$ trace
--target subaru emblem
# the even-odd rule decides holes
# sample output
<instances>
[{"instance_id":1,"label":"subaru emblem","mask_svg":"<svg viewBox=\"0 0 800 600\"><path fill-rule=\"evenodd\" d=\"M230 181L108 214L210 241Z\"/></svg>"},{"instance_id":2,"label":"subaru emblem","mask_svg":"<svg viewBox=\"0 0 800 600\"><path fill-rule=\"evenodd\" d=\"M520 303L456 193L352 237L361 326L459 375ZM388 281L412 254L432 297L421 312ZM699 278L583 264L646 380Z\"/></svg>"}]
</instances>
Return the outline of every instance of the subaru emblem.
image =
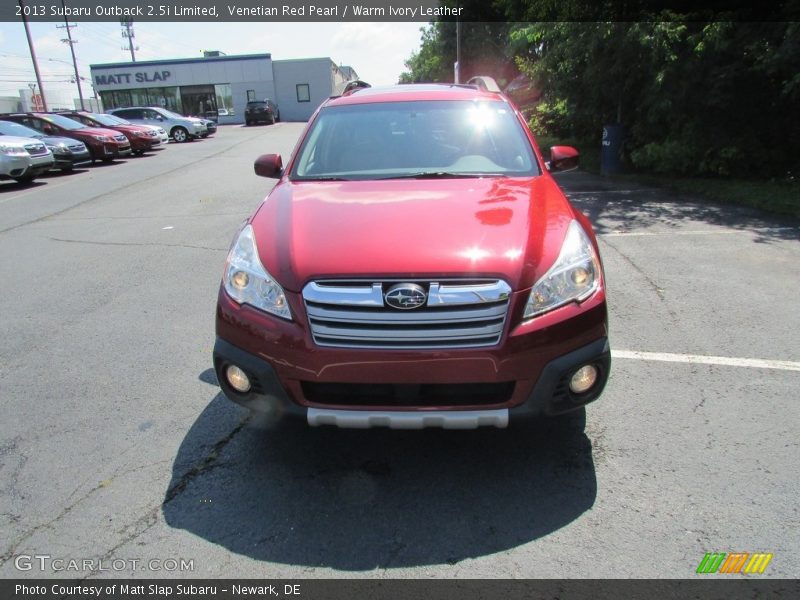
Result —
<instances>
[{"instance_id":1,"label":"subaru emblem","mask_svg":"<svg viewBox=\"0 0 800 600\"><path fill-rule=\"evenodd\" d=\"M391 287L383 297L387 305L393 308L403 310L415 309L426 304L427 298L427 294L425 290L422 286L412 283L400 283Z\"/></svg>"}]
</instances>

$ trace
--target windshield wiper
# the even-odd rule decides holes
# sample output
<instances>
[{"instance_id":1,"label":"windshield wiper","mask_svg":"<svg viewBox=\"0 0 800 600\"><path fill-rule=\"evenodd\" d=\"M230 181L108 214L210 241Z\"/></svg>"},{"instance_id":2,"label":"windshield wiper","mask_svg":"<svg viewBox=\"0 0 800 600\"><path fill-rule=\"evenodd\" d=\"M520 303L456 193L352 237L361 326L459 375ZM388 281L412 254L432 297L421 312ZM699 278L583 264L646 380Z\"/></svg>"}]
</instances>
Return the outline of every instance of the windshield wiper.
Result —
<instances>
[{"instance_id":1,"label":"windshield wiper","mask_svg":"<svg viewBox=\"0 0 800 600\"><path fill-rule=\"evenodd\" d=\"M311 177L303 177L292 179L293 182L303 182L326 181L353 181L352 179L338 176L313 176Z\"/></svg>"},{"instance_id":2,"label":"windshield wiper","mask_svg":"<svg viewBox=\"0 0 800 600\"><path fill-rule=\"evenodd\" d=\"M459 178L503 177L507 177L506 175L499 173L464 172L430 171L423 171L414 173L393 175L393 176L377 178L381 180L400 179L436 179Z\"/></svg>"}]
</instances>

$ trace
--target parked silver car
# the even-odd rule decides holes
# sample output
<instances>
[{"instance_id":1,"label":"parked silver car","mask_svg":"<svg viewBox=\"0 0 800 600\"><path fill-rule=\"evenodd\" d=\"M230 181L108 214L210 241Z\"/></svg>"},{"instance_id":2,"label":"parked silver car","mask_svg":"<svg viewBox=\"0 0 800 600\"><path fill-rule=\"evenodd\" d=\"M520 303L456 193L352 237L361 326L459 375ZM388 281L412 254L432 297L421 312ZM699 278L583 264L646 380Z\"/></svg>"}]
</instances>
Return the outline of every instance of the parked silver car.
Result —
<instances>
[{"instance_id":1,"label":"parked silver car","mask_svg":"<svg viewBox=\"0 0 800 600\"><path fill-rule=\"evenodd\" d=\"M163 127L175 142L186 142L207 135L207 128L199 119L186 117L160 107L129 107L113 109L106 112L135 124L148 125Z\"/></svg>"}]
</instances>

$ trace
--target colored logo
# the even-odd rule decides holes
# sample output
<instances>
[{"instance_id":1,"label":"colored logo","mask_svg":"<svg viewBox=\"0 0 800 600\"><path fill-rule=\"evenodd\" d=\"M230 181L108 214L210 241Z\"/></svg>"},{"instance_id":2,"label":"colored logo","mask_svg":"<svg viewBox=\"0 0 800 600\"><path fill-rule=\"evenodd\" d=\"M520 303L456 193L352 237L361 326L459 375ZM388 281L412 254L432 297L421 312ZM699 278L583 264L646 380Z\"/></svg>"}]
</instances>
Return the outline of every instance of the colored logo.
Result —
<instances>
[{"instance_id":1,"label":"colored logo","mask_svg":"<svg viewBox=\"0 0 800 600\"><path fill-rule=\"evenodd\" d=\"M743 552L739 553L706 553L696 570L697 574L712 574L716 573L727 574L763 574L767 566L773 557L773 553L752 553Z\"/></svg>"},{"instance_id":2,"label":"colored logo","mask_svg":"<svg viewBox=\"0 0 800 600\"><path fill-rule=\"evenodd\" d=\"M384 298L387 305L397 309L406 310L417 308L425 304L427 300L427 294L424 288L416 284L410 283L402 283L396 285L389 289Z\"/></svg>"}]
</instances>

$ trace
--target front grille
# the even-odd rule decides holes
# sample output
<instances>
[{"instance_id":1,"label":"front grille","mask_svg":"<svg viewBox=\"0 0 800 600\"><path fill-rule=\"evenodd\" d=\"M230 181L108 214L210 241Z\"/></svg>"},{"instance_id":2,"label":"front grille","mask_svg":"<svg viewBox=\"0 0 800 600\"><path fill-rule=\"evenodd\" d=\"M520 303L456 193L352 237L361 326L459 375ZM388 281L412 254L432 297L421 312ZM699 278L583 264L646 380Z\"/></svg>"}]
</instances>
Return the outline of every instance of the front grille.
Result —
<instances>
[{"instance_id":1,"label":"front grille","mask_svg":"<svg viewBox=\"0 0 800 600\"><path fill-rule=\"evenodd\" d=\"M113 139L119 142L125 142L127 141L127 137L124 135L115 135Z\"/></svg>"},{"instance_id":2,"label":"front grille","mask_svg":"<svg viewBox=\"0 0 800 600\"><path fill-rule=\"evenodd\" d=\"M510 400L514 389L514 382L451 384L361 384L301 382L304 397L310 402L316 404L339 406L381 406L404 407L464 406L488 406L506 403Z\"/></svg>"},{"instance_id":3,"label":"front grille","mask_svg":"<svg viewBox=\"0 0 800 600\"><path fill-rule=\"evenodd\" d=\"M27 144L25 147L30 156L35 156L47 154L47 147L43 144Z\"/></svg>"},{"instance_id":4,"label":"front grille","mask_svg":"<svg viewBox=\"0 0 800 600\"><path fill-rule=\"evenodd\" d=\"M68 148L71 152L78 153L82 153L87 152L87 151L86 147L82 144L78 144L80 145L72 145L68 146Z\"/></svg>"},{"instance_id":5,"label":"front grille","mask_svg":"<svg viewBox=\"0 0 800 600\"><path fill-rule=\"evenodd\" d=\"M393 285L407 281L397 280L376 282L352 281L322 281L309 283L302 292L314 342L320 346L355 348L411 349L426 348L467 348L493 346L499 343L504 327L511 289L505 282L497 280L469 280L409 281L425 289L427 300L423 306L409 310L401 310L385 305L384 296Z\"/></svg>"}]
</instances>

